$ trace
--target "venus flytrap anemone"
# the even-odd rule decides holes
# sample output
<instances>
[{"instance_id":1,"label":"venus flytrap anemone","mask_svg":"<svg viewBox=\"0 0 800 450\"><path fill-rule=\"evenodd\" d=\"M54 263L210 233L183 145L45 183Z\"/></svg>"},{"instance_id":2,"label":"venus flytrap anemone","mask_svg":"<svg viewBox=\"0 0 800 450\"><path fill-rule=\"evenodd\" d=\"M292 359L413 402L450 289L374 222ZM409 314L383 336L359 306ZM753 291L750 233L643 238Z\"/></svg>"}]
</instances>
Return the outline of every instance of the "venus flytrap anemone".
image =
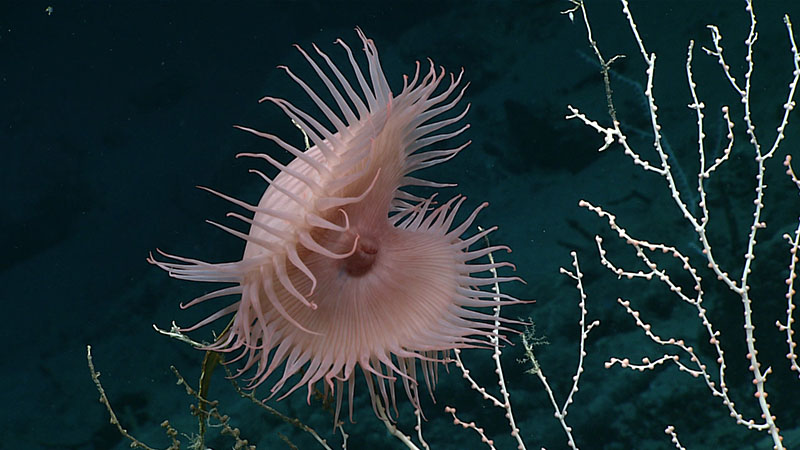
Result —
<instances>
[{"instance_id":1,"label":"venus flytrap anemone","mask_svg":"<svg viewBox=\"0 0 800 450\"><path fill-rule=\"evenodd\" d=\"M252 218L235 213L227 214L250 225L249 235L214 222L210 223L246 241L243 259L228 263L211 263L159 252L172 261L148 260L178 279L233 284L180 305L184 309L212 299L234 296L237 300L183 331L191 331L233 314L230 328L206 350L240 353L231 360L245 360L237 375L256 367L249 387L256 387L275 374L270 398L290 385L281 398L306 384L309 398L315 384L320 381L335 395L337 421L346 386L351 419L356 368L363 372L375 414L379 414L378 403L396 405L394 382L399 375L409 400L419 409L417 362L430 393L435 385L438 364L445 362L450 349L492 346L488 339L494 332L511 331L500 323L516 323L482 311L491 306L522 303L511 296L483 291L480 286L520 279L486 273L512 263L469 264L491 252L510 249L504 246L468 249L497 227L460 239L487 203L480 204L461 224L452 225L465 197L457 196L436 207L433 196L425 200L401 189L410 186L437 188L453 186L412 177L410 173L450 160L470 143L447 149L428 149L433 145L461 135L470 125L459 125L470 107L451 117L442 117L458 106L467 85L460 88L463 70L457 77L450 73L448 86L435 95L446 75L432 64L424 75L418 62L412 79L405 75L401 93L393 95L382 71L375 44L357 29L368 62L365 75L347 44L337 39L346 53L357 85L353 85L325 53L312 46L324 65L297 47L327 89L338 113L288 68L281 67L303 89L333 127L333 131L287 101L269 96L261 100L277 104L305 133L314 145L303 151L273 135L243 127L237 127L270 140L296 157L286 166L266 154L238 154L267 161L280 171L272 180L258 170L252 170L269 184L257 207L207 188L203 188L253 213ZM439 131L452 125L455 131Z\"/></svg>"}]
</instances>

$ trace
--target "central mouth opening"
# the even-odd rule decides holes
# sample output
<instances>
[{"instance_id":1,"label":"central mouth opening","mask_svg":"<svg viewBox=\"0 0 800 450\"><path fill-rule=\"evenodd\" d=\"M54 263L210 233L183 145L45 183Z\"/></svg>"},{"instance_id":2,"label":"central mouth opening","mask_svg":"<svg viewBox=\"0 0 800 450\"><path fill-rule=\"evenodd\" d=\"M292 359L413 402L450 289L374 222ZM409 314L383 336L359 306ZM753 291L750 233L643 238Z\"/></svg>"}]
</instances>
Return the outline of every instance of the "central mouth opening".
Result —
<instances>
[{"instance_id":1,"label":"central mouth opening","mask_svg":"<svg viewBox=\"0 0 800 450\"><path fill-rule=\"evenodd\" d=\"M345 272L349 275L355 277L359 277L364 275L369 272L374 265L379 252L379 246L377 240L368 236L360 236L354 253L343 260L343 267Z\"/></svg>"}]
</instances>

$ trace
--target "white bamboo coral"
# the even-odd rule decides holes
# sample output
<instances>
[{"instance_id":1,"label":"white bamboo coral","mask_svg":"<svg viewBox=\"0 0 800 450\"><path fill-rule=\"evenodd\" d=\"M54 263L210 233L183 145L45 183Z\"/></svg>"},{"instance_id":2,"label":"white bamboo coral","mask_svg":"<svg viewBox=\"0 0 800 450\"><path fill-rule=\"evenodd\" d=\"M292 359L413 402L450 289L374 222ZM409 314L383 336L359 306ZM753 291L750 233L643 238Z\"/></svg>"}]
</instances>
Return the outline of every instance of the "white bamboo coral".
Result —
<instances>
[{"instance_id":1,"label":"white bamboo coral","mask_svg":"<svg viewBox=\"0 0 800 450\"><path fill-rule=\"evenodd\" d=\"M602 217L622 241L631 246L647 270L629 270L616 265L608 254L602 239L598 235L596 242L602 264L619 277L659 281L665 285L682 301L693 307L716 355L715 362L709 363L684 339L662 337L629 300L617 299L621 305L650 340L666 349L661 357L643 359L641 363L633 363L627 358L611 358L606 364L607 368L616 365L635 370L644 371L666 363L673 363L681 370L703 379L712 395L719 397L737 423L750 429L768 432L777 449L783 448L782 437L767 397L767 378L772 372L772 367L763 368L756 344L751 287L757 282L751 275L757 247L757 235L766 225L764 218L767 162L776 155L784 138L790 115L795 105L794 97L800 75L800 57L789 18L785 16L793 67L780 121L769 145L764 145L756 134L752 106L752 76L755 69L754 56L757 23L751 0L745 2L750 24L748 36L744 43L746 52L743 81L736 78L723 52L721 31L715 26L709 26L713 46L702 50L718 61L723 77L736 94L743 107L743 121L756 167L755 197L752 203L752 219L746 239L746 251L739 267L735 272L724 269L715 254L709 234L710 215L707 200L707 182L727 162L734 147L733 119L729 107L723 107L721 113L727 127L727 144L721 151L721 156L711 161L706 154L704 104L699 98L692 68L694 42L689 42L686 61L686 75L691 102L688 106L696 115L699 168L697 175L698 213L694 213L675 181L676 168L670 165L669 157L662 144L662 131L654 87L656 55L647 50L635 22L627 0L621 0L622 9L646 67L645 95L649 106L649 120L658 162L651 162L633 148L616 113L609 78L610 65L617 57L606 60L594 40L583 0L575 0L571 14L580 14L589 36L589 41L603 69L611 126L605 126L589 118L575 107L569 106L571 113L567 118L579 120L604 136L601 152L615 144L619 145L636 166L663 178L673 201L696 235L707 267L718 281L741 300L745 344L758 408L761 412L761 420L748 419L732 401L726 379L726 358L719 332L712 323L703 301L707 288L702 284L699 266L674 245L650 241L634 237L619 223L617 217L600 206L581 199L580 205ZM777 322L778 329L786 333L789 350L787 355L793 370L797 370L792 313L795 309L793 285L800 227L793 238L787 235L791 248L787 317L785 323ZM653 258L654 253L665 253L673 256L686 275L692 280L693 292L684 292L669 273L666 265ZM670 425L665 430L677 448L681 448L675 427ZM791 170L788 155L785 164Z\"/></svg>"}]
</instances>

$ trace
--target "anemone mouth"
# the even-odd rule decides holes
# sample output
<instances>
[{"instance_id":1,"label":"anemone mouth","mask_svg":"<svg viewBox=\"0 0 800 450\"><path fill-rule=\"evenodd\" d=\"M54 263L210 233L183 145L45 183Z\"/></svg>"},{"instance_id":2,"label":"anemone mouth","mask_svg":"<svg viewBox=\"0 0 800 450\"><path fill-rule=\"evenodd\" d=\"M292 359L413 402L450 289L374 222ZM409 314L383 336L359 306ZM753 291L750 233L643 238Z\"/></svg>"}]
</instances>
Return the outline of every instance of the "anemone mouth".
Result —
<instances>
[{"instance_id":1,"label":"anemone mouth","mask_svg":"<svg viewBox=\"0 0 800 450\"><path fill-rule=\"evenodd\" d=\"M352 277L360 277L366 274L372 270L379 256L380 245L379 240L374 237L367 235L360 235L359 234L354 253L341 261L342 270L348 275Z\"/></svg>"}]
</instances>

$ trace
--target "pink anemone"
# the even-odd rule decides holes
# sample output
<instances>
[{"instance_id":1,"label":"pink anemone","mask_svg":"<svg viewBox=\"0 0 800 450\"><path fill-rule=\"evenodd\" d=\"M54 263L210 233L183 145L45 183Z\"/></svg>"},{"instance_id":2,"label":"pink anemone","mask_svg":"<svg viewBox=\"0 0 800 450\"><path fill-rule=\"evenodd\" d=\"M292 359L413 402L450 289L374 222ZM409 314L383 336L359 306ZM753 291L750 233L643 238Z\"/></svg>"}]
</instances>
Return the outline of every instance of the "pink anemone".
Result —
<instances>
[{"instance_id":1,"label":"pink anemone","mask_svg":"<svg viewBox=\"0 0 800 450\"><path fill-rule=\"evenodd\" d=\"M252 205L204 187L252 214L228 213L251 227L248 235L215 222L210 223L247 242L240 262L214 263L161 253L172 261L148 260L178 279L231 284L186 303L182 308L230 296L236 300L184 331L191 331L233 314L230 328L206 350L240 353L232 360L244 360L238 375L255 367L250 386L256 387L273 375L272 396L283 390L282 398L302 386L307 386L309 399L314 385L321 381L335 396L337 421L346 388L351 418L356 371L363 372L373 407L395 405L394 381L399 377L409 400L419 409L417 362L429 392L435 383L437 365L446 361L450 349L492 346L487 339L506 327L485 308L521 302L513 297L479 289L483 286L519 279L494 275L489 271L512 263L475 263L490 252L509 249L503 245L469 250L495 227L461 239L486 203L479 205L461 224L453 225L465 197L457 196L437 206L433 197L423 199L403 189L410 186L437 188L452 186L416 178L410 173L450 160L470 143L442 149L433 146L461 135L470 125L461 123L470 105L455 113L466 88L461 74L448 76L432 64L423 72L418 62L412 79L405 75L401 92L393 94L383 73L375 44L357 29L368 64L364 71L347 45L339 39L353 73L348 79L327 55L314 46L318 59L297 47L326 88L338 112L287 67L281 67L306 92L333 129L283 99L268 97L261 99L275 104L306 133L312 145L303 150L270 134L243 127L238 127L273 142L296 158L286 166L267 154L237 154L266 161L280 170L273 180L256 169L252 170L269 184L258 205Z\"/></svg>"}]
</instances>

